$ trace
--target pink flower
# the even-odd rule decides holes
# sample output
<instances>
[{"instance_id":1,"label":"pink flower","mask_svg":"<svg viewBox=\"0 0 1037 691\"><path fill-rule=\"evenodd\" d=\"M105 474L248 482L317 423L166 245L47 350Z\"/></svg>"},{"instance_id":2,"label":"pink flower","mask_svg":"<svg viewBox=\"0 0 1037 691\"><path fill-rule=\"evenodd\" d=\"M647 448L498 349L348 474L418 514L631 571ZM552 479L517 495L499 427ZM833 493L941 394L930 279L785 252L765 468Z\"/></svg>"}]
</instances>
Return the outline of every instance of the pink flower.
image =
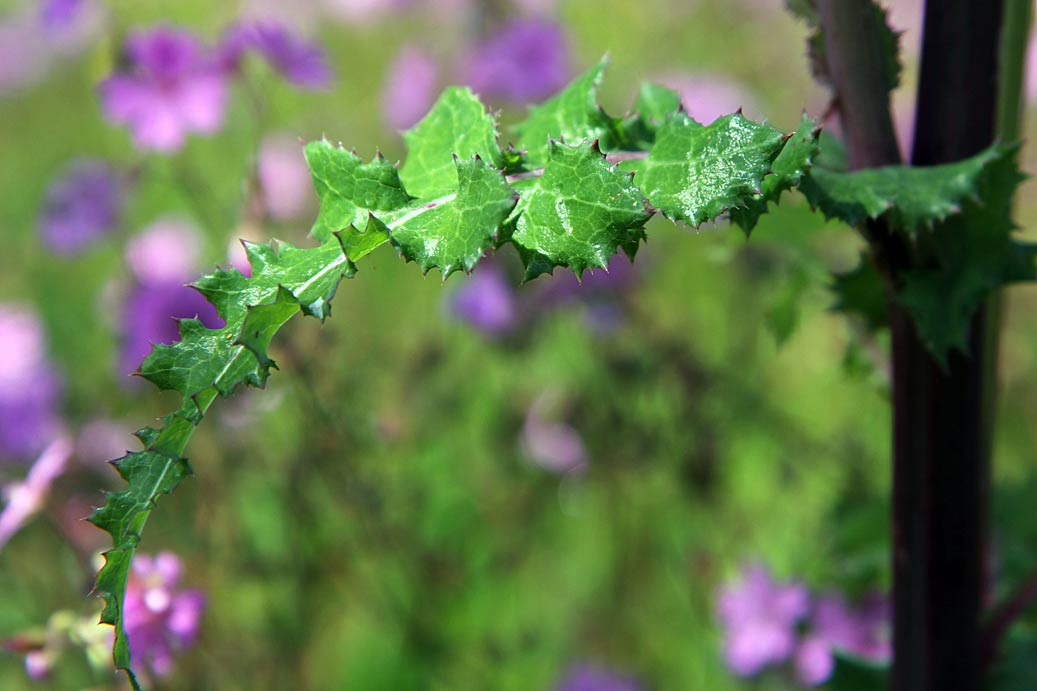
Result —
<instances>
[{"instance_id":1,"label":"pink flower","mask_svg":"<svg viewBox=\"0 0 1037 691\"><path fill-rule=\"evenodd\" d=\"M748 677L756 674L766 667L786 661L794 652L796 644L796 627L809 611L809 596L805 586L796 583L780 584L773 579L767 569L761 566L750 566L744 570L739 580L724 587L720 592L716 611L724 627L724 647L727 664L736 675Z\"/></svg>"},{"instance_id":2,"label":"pink flower","mask_svg":"<svg viewBox=\"0 0 1037 691\"><path fill-rule=\"evenodd\" d=\"M312 207L315 199L310 172L305 160L302 147L298 139L288 134L279 133L265 136L260 145L257 163L257 172L264 208L271 218L281 221L302 217Z\"/></svg>"},{"instance_id":3,"label":"pink flower","mask_svg":"<svg viewBox=\"0 0 1037 691\"><path fill-rule=\"evenodd\" d=\"M225 70L236 71L242 58L248 51L254 51L260 55L289 82L303 88L317 89L327 87L332 80L332 73L320 48L294 34L282 23L270 19L238 23L229 30L223 40L220 52L220 61Z\"/></svg>"},{"instance_id":4,"label":"pink flower","mask_svg":"<svg viewBox=\"0 0 1037 691\"><path fill-rule=\"evenodd\" d=\"M200 237L193 225L175 218L164 218L153 223L140 233L129 240L125 250L125 256L127 264L141 283L154 284L173 282L187 283L194 274L200 250Z\"/></svg>"},{"instance_id":5,"label":"pink flower","mask_svg":"<svg viewBox=\"0 0 1037 691\"><path fill-rule=\"evenodd\" d=\"M172 552L162 552L156 555L136 555L127 586L124 608L125 627L134 664L147 668L160 677L166 675L172 670L175 654L191 647L197 638L205 605L205 598L201 591L194 589L180 589L179 584L182 574L181 560Z\"/></svg>"},{"instance_id":6,"label":"pink flower","mask_svg":"<svg viewBox=\"0 0 1037 691\"><path fill-rule=\"evenodd\" d=\"M676 91L680 94L683 106L692 118L701 123L708 124L720 116L730 114L741 108L752 111L755 106L755 99L745 87L722 75L706 73L671 73L658 76L653 80Z\"/></svg>"},{"instance_id":7,"label":"pink flower","mask_svg":"<svg viewBox=\"0 0 1037 691\"><path fill-rule=\"evenodd\" d=\"M18 532L25 523L43 507L54 480L62 474L73 452L73 444L65 438L58 438L49 445L34 463L23 481L15 483L5 488L6 502L0 514L0 549Z\"/></svg>"},{"instance_id":8,"label":"pink flower","mask_svg":"<svg viewBox=\"0 0 1037 691\"><path fill-rule=\"evenodd\" d=\"M129 69L110 77L98 85L106 117L114 123L130 127L137 148L172 153L182 147L189 132L212 134L222 126L227 98L227 85L225 77L208 51L204 50L195 37L188 32L167 27L158 27L147 32L131 34L125 49Z\"/></svg>"},{"instance_id":9,"label":"pink flower","mask_svg":"<svg viewBox=\"0 0 1037 691\"><path fill-rule=\"evenodd\" d=\"M387 122L393 129L404 130L416 124L426 113L436 98L439 73L439 69L433 57L417 45L404 45L391 64L385 79L382 98L382 112Z\"/></svg>"}]
</instances>

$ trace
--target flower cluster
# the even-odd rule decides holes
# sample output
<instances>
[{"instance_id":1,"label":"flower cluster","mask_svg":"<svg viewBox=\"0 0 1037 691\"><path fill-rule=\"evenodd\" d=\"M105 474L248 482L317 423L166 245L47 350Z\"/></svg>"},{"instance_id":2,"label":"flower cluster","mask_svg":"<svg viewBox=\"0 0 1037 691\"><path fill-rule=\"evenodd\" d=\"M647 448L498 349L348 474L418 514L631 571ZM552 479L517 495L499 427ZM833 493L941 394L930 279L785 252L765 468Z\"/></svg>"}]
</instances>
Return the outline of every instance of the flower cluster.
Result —
<instances>
[{"instance_id":1,"label":"flower cluster","mask_svg":"<svg viewBox=\"0 0 1037 691\"><path fill-rule=\"evenodd\" d=\"M167 675L172 669L175 654L192 646L197 638L205 605L205 598L200 590L179 588L183 568L180 560L173 552L162 552L155 555L136 555L127 586L124 608L124 620L132 658L135 664L145 667L158 676Z\"/></svg>"},{"instance_id":2,"label":"flower cluster","mask_svg":"<svg viewBox=\"0 0 1037 691\"><path fill-rule=\"evenodd\" d=\"M291 83L304 88L324 87L330 82L331 72L320 49L293 34L285 26L271 22L244 22L231 27L216 48L207 47L195 36L186 30L163 26L130 34L125 45L125 67L102 82L99 89L105 115L111 122L128 127L138 148L168 153L180 150L190 133L211 134L223 127L230 79L239 74L244 55L257 53Z\"/></svg>"},{"instance_id":3,"label":"flower cluster","mask_svg":"<svg viewBox=\"0 0 1037 691\"><path fill-rule=\"evenodd\" d=\"M768 668L792 662L799 683L805 686L814 686L828 681L834 670L836 653L878 664L889 662L891 654L889 631L890 608L887 598L875 596L853 608L841 595L832 592L813 598L804 585L796 583L779 584L763 566L753 565L744 569L738 580L723 587L717 599L717 613L724 630L724 654L727 665L738 676L751 677Z\"/></svg>"},{"instance_id":4,"label":"flower cluster","mask_svg":"<svg viewBox=\"0 0 1037 691\"><path fill-rule=\"evenodd\" d=\"M544 19L516 19L463 50L456 67L448 76L450 81L468 85L490 102L524 105L541 101L562 88L573 75L573 66L565 33L559 23ZM405 44L392 64L384 82L383 110L387 123L397 129L405 129L415 124L431 106L438 92L443 71L432 54L416 44Z\"/></svg>"}]
</instances>

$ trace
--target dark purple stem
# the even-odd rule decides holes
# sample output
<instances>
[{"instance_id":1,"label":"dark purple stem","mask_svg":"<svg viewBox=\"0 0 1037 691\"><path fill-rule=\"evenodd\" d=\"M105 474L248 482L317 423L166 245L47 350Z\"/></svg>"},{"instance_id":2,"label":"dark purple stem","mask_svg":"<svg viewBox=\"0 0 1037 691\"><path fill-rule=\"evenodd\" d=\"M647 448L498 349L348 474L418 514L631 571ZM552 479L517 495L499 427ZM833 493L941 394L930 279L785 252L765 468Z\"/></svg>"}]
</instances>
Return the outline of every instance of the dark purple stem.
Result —
<instances>
[{"instance_id":1,"label":"dark purple stem","mask_svg":"<svg viewBox=\"0 0 1037 691\"><path fill-rule=\"evenodd\" d=\"M984 434L983 383L983 310L974 317L969 334L969 356L951 353L947 369L941 368L918 337L912 320L894 297L904 271L928 263L929 252L923 243L911 248L882 223L870 223L865 229L875 264L885 279L891 318L893 374L893 504L894 660L890 680L891 691L979 691L982 685L981 618L990 468ZM1001 18L1001 1L948 0L927 4L913 164L949 163L978 152L994 139L998 34ZM856 169L899 162L889 111L888 95L876 35L878 27L866 20L871 0L815 0L823 29L826 57L852 164Z\"/></svg>"},{"instance_id":2,"label":"dark purple stem","mask_svg":"<svg viewBox=\"0 0 1037 691\"><path fill-rule=\"evenodd\" d=\"M1000 651L1001 644L1010 628L1021 616L1027 608L1037 600L1037 572L1034 572L1022 583L1015 590L1005 601L995 608L994 612L983 630L983 662L985 667L989 667L996 659Z\"/></svg>"}]
</instances>

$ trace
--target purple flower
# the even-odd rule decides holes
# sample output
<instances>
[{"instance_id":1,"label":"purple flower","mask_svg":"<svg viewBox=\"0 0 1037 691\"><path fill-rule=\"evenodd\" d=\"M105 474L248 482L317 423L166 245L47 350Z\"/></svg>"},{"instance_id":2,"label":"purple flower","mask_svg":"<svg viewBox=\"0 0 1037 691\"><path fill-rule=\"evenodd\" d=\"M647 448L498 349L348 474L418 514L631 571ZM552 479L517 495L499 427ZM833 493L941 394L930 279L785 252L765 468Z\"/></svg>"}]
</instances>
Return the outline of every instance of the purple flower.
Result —
<instances>
[{"instance_id":1,"label":"purple flower","mask_svg":"<svg viewBox=\"0 0 1037 691\"><path fill-rule=\"evenodd\" d=\"M58 409L61 385L59 378L45 355L45 340L42 326L33 313L22 307L0 303L0 459L28 459L40 451L60 432L61 424Z\"/></svg>"},{"instance_id":2,"label":"purple flower","mask_svg":"<svg viewBox=\"0 0 1037 691\"><path fill-rule=\"evenodd\" d=\"M257 162L257 174L264 207L271 218L282 221L300 217L310 210L315 199L310 172L305 160L302 147L297 138L287 134L272 134L265 136L260 145Z\"/></svg>"},{"instance_id":3,"label":"purple flower","mask_svg":"<svg viewBox=\"0 0 1037 691\"><path fill-rule=\"evenodd\" d=\"M643 688L635 679L618 675L606 669L592 665L582 664L570 668L557 686L557 691L639 691Z\"/></svg>"},{"instance_id":4,"label":"purple flower","mask_svg":"<svg viewBox=\"0 0 1037 691\"><path fill-rule=\"evenodd\" d=\"M98 159L81 159L71 163L48 188L39 222L40 232L49 249L60 254L74 254L89 246L114 229L119 224L124 196L124 178L107 163Z\"/></svg>"},{"instance_id":5,"label":"purple flower","mask_svg":"<svg viewBox=\"0 0 1037 691\"><path fill-rule=\"evenodd\" d=\"M812 634L825 642L833 649L873 663L884 663L889 661L892 655L890 633L891 606L888 598L880 595L873 595L856 608L852 607L839 594L831 594L818 598L811 620Z\"/></svg>"},{"instance_id":6,"label":"purple flower","mask_svg":"<svg viewBox=\"0 0 1037 691\"><path fill-rule=\"evenodd\" d=\"M136 555L127 585L124 612L125 627L134 664L148 668L156 675L163 676L172 671L174 655L191 647L197 637L206 600L200 590L179 588L183 568L178 557L170 552L162 552L154 556Z\"/></svg>"},{"instance_id":7,"label":"purple flower","mask_svg":"<svg viewBox=\"0 0 1037 691\"><path fill-rule=\"evenodd\" d=\"M516 314L514 290L502 270L495 265L483 262L450 297L448 305L449 312L456 318L490 336L500 335L512 328L516 322Z\"/></svg>"},{"instance_id":8,"label":"purple flower","mask_svg":"<svg viewBox=\"0 0 1037 691\"><path fill-rule=\"evenodd\" d=\"M187 222L174 218L164 218L153 223L140 233L129 240L125 252L126 262L140 283L156 285L187 282L193 275L200 249L200 238L194 227Z\"/></svg>"},{"instance_id":9,"label":"purple flower","mask_svg":"<svg viewBox=\"0 0 1037 691\"><path fill-rule=\"evenodd\" d=\"M746 677L755 675L767 666L784 662L794 653L796 642L796 626L809 612L809 596L805 587L795 583L784 585L775 581L763 566L748 566L743 572L739 580L721 589L717 604L717 613L724 627L724 650L727 664L735 674Z\"/></svg>"},{"instance_id":10,"label":"purple flower","mask_svg":"<svg viewBox=\"0 0 1037 691\"><path fill-rule=\"evenodd\" d=\"M236 71L245 53L254 51L261 55L268 63L291 83L304 88L316 89L328 87L333 76L321 49L295 35L283 24L270 20L238 23L228 31L223 40L220 51L220 61L225 70Z\"/></svg>"},{"instance_id":11,"label":"purple flower","mask_svg":"<svg viewBox=\"0 0 1037 691\"><path fill-rule=\"evenodd\" d=\"M44 0L40 3L39 12L40 20L44 27L51 29L62 29L71 25L79 12L84 8L84 0Z\"/></svg>"},{"instance_id":12,"label":"purple flower","mask_svg":"<svg viewBox=\"0 0 1037 691\"><path fill-rule=\"evenodd\" d=\"M151 349L152 344L177 342L180 338L176 319L196 317L209 328L221 328L224 323L219 317L215 307L198 292L185 284L194 274L194 268L201 240L192 226L176 219L162 219L152 224L127 244L126 261L137 279L126 300L123 315L123 346L119 370L128 373L134 371Z\"/></svg>"},{"instance_id":13,"label":"purple flower","mask_svg":"<svg viewBox=\"0 0 1037 691\"><path fill-rule=\"evenodd\" d=\"M382 112L389 125L395 130L404 130L416 124L427 112L436 98L439 74L439 69L434 58L421 48L415 45L404 45L394 59L389 68L385 80L382 98Z\"/></svg>"},{"instance_id":14,"label":"purple flower","mask_svg":"<svg viewBox=\"0 0 1037 691\"><path fill-rule=\"evenodd\" d=\"M564 31L558 23L542 20L517 20L504 27L473 47L463 62L462 80L487 99L499 99L513 103L522 104L541 101L566 85L572 75L571 61Z\"/></svg>"},{"instance_id":15,"label":"purple flower","mask_svg":"<svg viewBox=\"0 0 1037 691\"><path fill-rule=\"evenodd\" d=\"M528 411L519 439L523 453L531 463L547 470L558 473L580 473L588 468L588 455L581 436L578 431L568 424L549 420L546 415L552 403L551 396L545 394L535 400Z\"/></svg>"},{"instance_id":16,"label":"purple flower","mask_svg":"<svg viewBox=\"0 0 1037 691\"><path fill-rule=\"evenodd\" d=\"M797 647L794 656L794 663L797 677L801 684L808 687L821 684L828 680L834 670L835 662L830 645L824 640L815 636L808 636L801 641Z\"/></svg>"},{"instance_id":17,"label":"purple flower","mask_svg":"<svg viewBox=\"0 0 1037 691\"><path fill-rule=\"evenodd\" d=\"M43 506L54 480L62 474L73 452L73 445L69 440L59 437L48 446L33 464L24 480L5 488L6 502L0 514L0 550L16 532Z\"/></svg>"},{"instance_id":18,"label":"purple flower","mask_svg":"<svg viewBox=\"0 0 1037 691\"><path fill-rule=\"evenodd\" d=\"M705 73L672 73L659 76L652 80L679 92L684 107L696 121L707 124L719 117L732 113L741 108L751 111L755 109L755 100L751 93L744 87L724 76Z\"/></svg>"},{"instance_id":19,"label":"purple flower","mask_svg":"<svg viewBox=\"0 0 1037 691\"><path fill-rule=\"evenodd\" d=\"M212 134L222 126L227 98L226 79L212 58L191 33L167 27L158 27L147 32L132 34L126 44L127 70L111 76L99 85L103 108L108 120L131 128L137 148L171 153L181 148L189 132Z\"/></svg>"},{"instance_id":20,"label":"purple flower","mask_svg":"<svg viewBox=\"0 0 1037 691\"><path fill-rule=\"evenodd\" d=\"M176 319L197 318L209 328L222 328L224 322L219 317L215 307L194 289L177 281L160 283L144 284L136 287L127 300L123 316L124 336L120 366L121 372L132 373L150 352L153 344L168 344L181 340Z\"/></svg>"}]
</instances>

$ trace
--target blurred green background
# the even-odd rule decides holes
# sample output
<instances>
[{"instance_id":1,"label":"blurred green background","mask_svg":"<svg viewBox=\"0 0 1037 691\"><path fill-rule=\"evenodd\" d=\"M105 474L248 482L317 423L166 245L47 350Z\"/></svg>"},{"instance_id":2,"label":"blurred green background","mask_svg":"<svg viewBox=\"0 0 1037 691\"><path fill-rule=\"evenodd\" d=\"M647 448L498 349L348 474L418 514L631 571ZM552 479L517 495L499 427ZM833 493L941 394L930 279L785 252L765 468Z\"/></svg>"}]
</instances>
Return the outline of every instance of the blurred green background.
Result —
<instances>
[{"instance_id":1,"label":"blurred green background","mask_svg":"<svg viewBox=\"0 0 1037 691\"><path fill-rule=\"evenodd\" d=\"M825 224L791 194L748 240L723 224L698 231L653 220L635 284L621 293L619 326L605 333L588 328L578 304L548 312L509 338L491 339L450 317L443 301L468 278L425 276L384 247L338 290L331 321L295 320L274 343L280 369L264 392L251 391L218 405L187 451L198 476L161 502L148 525L141 551L173 550L185 560L185 583L208 594L202 637L156 689L549 689L574 660L596 663L637 677L655 691L746 688L723 665L713 608L716 589L747 561L765 562L780 576L853 593L887 586L888 417L885 342L831 311L830 272L853 268L860 246L850 229ZM127 386L116 367L119 339L111 292L127 275L118 236L74 259L51 256L37 238L36 220L47 184L71 157L98 155L129 166L141 163L125 132L103 122L94 88L111 71L123 32L158 22L179 23L213 39L241 10L233 2L109 2L113 33L77 59L62 62L41 82L0 99L0 297L35 307L46 325L52 357L65 379L65 418L72 429L103 416L131 431L168 411L172 400L145 386ZM122 230L129 235L170 211L191 219L205 232L205 266L225 262L227 242L241 236L306 242L307 223L246 225L241 212L259 141L270 131L339 140L370 157L378 146L391 160L405 156L400 138L382 121L381 100L386 67L404 42L417 39L441 55L453 55L466 26L437 11L421 8L356 23L319 23L314 28L338 76L333 89L316 93L295 90L259 70L251 93L236 88L222 133L193 139L175 158L149 156ZM819 117L826 94L809 80L802 29L773 2L569 0L556 7L580 70L608 52L612 63L602 98L612 112L623 113L640 80L660 74L707 72L732 79L753 95L748 113L791 129L804 109ZM41 625L55 609L91 610L92 554L68 540L66 502L75 496L100 504L99 487L119 484L101 459L87 459L57 486L47 510L0 552L0 637ZM1023 524L1023 538L1003 537L1004 555L1028 554L1026 506L1032 493L1037 397L1037 289L1008 291L996 467L999 491L1016 498L1002 513ZM590 466L583 475L558 475L529 462L519 440L530 405L547 396L554 416L580 433ZM0 689L117 688L121 683L69 653L46 682L29 682L19 655L0 655ZM1037 218L1033 184L1025 185L1017 216L1025 229ZM896 102L909 110L915 57L906 54L907 86ZM780 675L754 682L757 689L795 688ZM1023 165L1037 171L1030 147Z\"/></svg>"}]
</instances>

